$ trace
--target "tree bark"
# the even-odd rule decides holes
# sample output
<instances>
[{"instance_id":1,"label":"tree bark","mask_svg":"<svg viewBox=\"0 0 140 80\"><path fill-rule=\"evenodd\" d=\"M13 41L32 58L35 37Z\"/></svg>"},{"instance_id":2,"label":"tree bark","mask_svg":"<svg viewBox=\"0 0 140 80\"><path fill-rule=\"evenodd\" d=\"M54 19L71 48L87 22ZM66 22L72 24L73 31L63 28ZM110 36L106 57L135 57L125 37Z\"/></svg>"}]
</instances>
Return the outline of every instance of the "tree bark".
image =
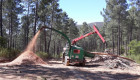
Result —
<instances>
[{"instance_id":1,"label":"tree bark","mask_svg":"<svg viewBox=\"0 0 140 80\"><path fill-rule=\"evenodd\" d=\"M13 21L12 12L12 8L11 10L11 15L10 20L11 18L10 23L11 23L10 26L10 46L8 47L12 48L12 44L13 42L12 37L13 39L12 34L13 36L13 31L12 24L13 26L12 19ZM12 5L10 6L12 7Z\"/></svg>"},{"instance_id":2,"label":"tree bark","mask_svg":"<svg viewBox=\"0 0 140 80\"><path fill-rule=\"evenodd\" d=\"M130 37L129 41L131 42L132 41L132 37L133 29L133 25L131 25L130 28L130 35L129 33Z\"/></svg>"},{"instance_id":3,"label":"tree bark","mask_svg":"<svg viewBox=\"0 0 140 80\"><path fill-rule=\"evenodd\" d=\"M51 42L52 34L52 29L49 36L48 47L47 51L49 55L49 51ZM53 27L53 23L54 13L54 8L53 6L51 13L51 29ZM53 4L53 3L52 2L52 4Z\"/></svg>"},{"instance_id":4,"label":"tree bark","mask_svg":"<svg viewBox=\"0 0 140 80\"><path fill-rule=\"evenodd\" d=\"M0 36L3 37L2 24L2 6L3 2L2 4L3 0L1 0L0 9Z\"/></svg>"},{"instance_id":5,"label":"tree bark","mask_svg":"<svg viewBox=\"0 0 140 80\"><path fill-rule=\"evenodd\" d=\"M116 43L117 47L117 55L120 55L118 54L119 52L118 41L118 34L116 34L117 45Z\"/></svg>"},{"instance_id":6,"label":"tree bark","mask_svg":"<svg viewBox=\"0 0 140 80\"><path fill-rule=\"evenodd\" d=\"M119 23L118 28L118 55L120 55L120 16L119 14L118 25Z\"/></svg>"},{"instance_id":7,"label":"tree bark","mask_svg":"<svg viewBox=\"0 0 140 80\"><path fill-rule=\"evenodd\" d=\"M46 30L44 28L44 46L45 50L44 48L45 52L47 52L47 45L46 34Z\"/></svg>"},{"instance_id":8,"label":"tree bark","mask_svg":"<svg viewBox=\"0 0 140 80\"><path fill-rule=\"evenodd\" d=\"M35 19L34 28L33 32L34 30L34 36L36 33L36 26L38 18L37 12L38 10L38 0L37 0L36 4L35 13Z\"/></svg>"},{"instance_id":9,"label":"tree bark","mask_svg":"<svg viewBox=\"0 0 140 80\"><path fill-rule=\"evenodd\" d=\"M113 55L114 53L114 47L115 49L114 40L114 32L112 28L112 38L113 50Z\"/></svg>"},{"instance_id":10,"label":"tree bark","mask_svg":"<svg viewBox=\"0 0 140 80\"><path fill-rule=\"evenodd\" d=\"M10 11L10 15L9 19L10 17L9 22L9 37L10 35L9 42L9 48L12 48L12 41L13 43L12 38L12 32L13 34L12 25L13 25L12 22L13 18L12 15L12 11L13 7L12 9L13 5L12 7L12 2L11 0L10 7L11 7Z\"/></svg>"},{"instance_id":11,"label":"tree bark","mask_svg":"<svg viewBox=\"0 0 140 80\"><path fill-rule=\"evenodd\" d=\"M8 35L9 33L8 40L8 48L10 48L10 34L11 34L10 30L11 32L10 27L10 17L9 19L9 23L8 24L9 28L9 32Z\"/></svg>"},{"instance_id":12,"label":"tree bark","mask_svg":"<svg viewBox=\"0 0 140 80\"><path fill-rule=\"evenodd\" d=\"M52 29L51 32L49 36L50 40L49 38L48 44L48 48L47 51L49 55L50 44L51 44L52 33Z\"/></svg>"},{"instance_id":13,"label":"tree bark","mask_svg":"<svg viewBox=\"0 0 140 80\"><path fill-rule=\"evenodd\" d=\"M126 39L125 48L125 57L127 54L127 49L128 51L127 45L127 41Z\"/></svg>"},{"instance_id":14,"label":"tree bark","mask_svg":"<svg viewBox=\"0 0 140 80\"><path fill-rule=\"evenodd\" d=\"M56 45L55 44L55 39L54 42L54 56L55 54L55 49Z\"/></svg>"},{"instance_id":15,"label":"tree bark","mask_svg":"<svg viewBox=\"0 0 140 80\"><path fill-rule=\"evenodd\" d=\"M26 44L27 46L29 39L28 41L29 31L29 1L28 3L28 7L27 18L27 22L26 31L25 35L26 33Z\"/></svg>"},{"instance_id":16,"label":"tree bark","mask_svg":"<svg viewBox=\"0 0 140 80\"><path fill-rule=\"evenodd\" d=\"M123 35L122 30L121 29L120 36L120 54L124 54L122 52L123 44L124 46L123 41L122 35Z\"/></svg>"}]
</instances>

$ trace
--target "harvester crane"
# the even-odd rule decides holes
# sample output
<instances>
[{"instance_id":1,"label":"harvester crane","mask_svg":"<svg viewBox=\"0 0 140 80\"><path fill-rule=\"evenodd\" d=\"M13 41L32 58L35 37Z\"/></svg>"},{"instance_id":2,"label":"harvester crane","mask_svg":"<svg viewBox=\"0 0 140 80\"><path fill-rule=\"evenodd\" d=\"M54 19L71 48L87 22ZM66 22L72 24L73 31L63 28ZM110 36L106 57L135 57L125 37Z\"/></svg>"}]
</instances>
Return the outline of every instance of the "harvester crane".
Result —
<instances>
[{"instance_id":1,"label":"harvester crane","mask_svg":"<svg viewBox=\"0 0 140 80\"><path fill-rule=\"evenodd\" d=\"M99 36L103 42L104 44L105 42L105 40L104 39L95 26L94 24L93 29L94 27L94 31L81 36L72 40L72 45L73 45L78 41L88 36L90 36L90 35L95 33L99 35Z\"/></svg>"}]
</instances>

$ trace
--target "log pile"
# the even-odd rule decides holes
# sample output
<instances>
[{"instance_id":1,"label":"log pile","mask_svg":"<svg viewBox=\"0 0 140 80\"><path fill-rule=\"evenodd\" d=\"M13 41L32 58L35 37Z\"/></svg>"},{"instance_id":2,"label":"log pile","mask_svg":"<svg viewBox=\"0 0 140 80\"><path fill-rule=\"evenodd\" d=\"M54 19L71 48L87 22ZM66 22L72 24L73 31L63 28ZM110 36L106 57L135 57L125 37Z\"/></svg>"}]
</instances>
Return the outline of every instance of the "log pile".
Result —
<instances>
[{"instance_id":1,"label":"log pile","mask_svg":"<svg viewBox=\"0 0 140 80\"><path fill-rule=\"evenodd\" d=\"M104 62L105 65L104 66L109 68L112 69L132 69L133 62L134 64L135 62L128 60L118 57L111 56L107 55L98 55L94 58L93 62L98 62L96 63L100 62Z\"/></svg>"}]
</instances>

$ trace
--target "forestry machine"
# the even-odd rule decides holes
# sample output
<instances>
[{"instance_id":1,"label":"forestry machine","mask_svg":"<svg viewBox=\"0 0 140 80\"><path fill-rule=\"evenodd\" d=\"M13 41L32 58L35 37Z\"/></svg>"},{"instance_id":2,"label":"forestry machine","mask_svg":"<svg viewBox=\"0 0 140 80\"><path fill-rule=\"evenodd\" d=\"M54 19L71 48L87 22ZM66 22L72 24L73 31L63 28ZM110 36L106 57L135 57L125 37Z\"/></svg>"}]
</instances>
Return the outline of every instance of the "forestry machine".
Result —
<instances>
[{"instance_id":1,"label":"forestry machine","mask_svg":"<svg viewBox=\"0 0 140 80\"><path fill-rule=\"evenodd\" d=\"M63 33L53 28L47 27L45 26L40 29L42 30L44 28L50 29L54 31L59 33L67 39L68 43L69 44L65 44L67 45L63 48L63 57L62 62L67 66L68 66L72 63L77 63L81 65L85 65L85 57L91 57L92 58L96 55L91 53L90 53L86 51L81 47L77 45L76 46L76 42L90 35L95 33L98 34L104 44L105 42L105 40L104 39L95 26L95 24L93 27L94 31L81 36L72 40L72 44L69 38Z\"/></svg>"},{"instance_id":2,"label":"forestry machine","mask_svg":"<svg viewBox=\"0 0 140 80\"><path fill-rule=\"evenodd\" d=\"M77 45L76 46L76 42L86 37L95 33L98 34L104 44L105 42L105 40L104 39L95 26L94 24L93 29L95 30L91 32L81 36L72 40L72 42L70 46L66 45L63 49L63 61L62 59L63 63L67 66L71 64L69 63L77 63L81 65L81 66L85 65L85 61L86 63L85 58L86 57L90 57L92 58L96 55L91 53L90 53L86 51L81 47Z\"/></svg>"}]
</instances>

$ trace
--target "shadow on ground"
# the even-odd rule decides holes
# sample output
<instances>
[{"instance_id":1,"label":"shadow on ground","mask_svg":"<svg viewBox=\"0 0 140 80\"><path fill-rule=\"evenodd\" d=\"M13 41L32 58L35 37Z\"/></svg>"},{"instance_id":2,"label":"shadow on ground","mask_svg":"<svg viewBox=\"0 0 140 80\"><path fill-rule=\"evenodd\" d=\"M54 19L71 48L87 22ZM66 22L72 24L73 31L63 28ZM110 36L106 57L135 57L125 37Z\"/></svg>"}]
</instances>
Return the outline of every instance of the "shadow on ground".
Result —
<instances>
[{"instance_id":1,"label":"shadow on ground","mask_svg":"<svg viewBox=\"0 0 140 80\"><path fill-rule=\"evenodd\" d=\"M58 78L62 79L71 78L72 76L73 75L74 75L72 71L71 71L67 68L61 68L57 69L59 68L54 68L44 67L37 65L20 65L16 66L11 66L4 68L0 68L0 74L12 75L16 76L25 77L32 77L30 78L35 79L38 77L36 76L41 76L43 78L53 78L56 79L54 78L60 79ZM3 78L5 77L1 76L0 77L4 77Z\"/></svg>"},{"instance_id":2,"label":"shadow on ground","mask_svg":"<svg viewBox=\"0 0 140 80\"><path fill-rule=\"evenodd\" d=\"M102 80L109 80L107 79L116 80L124 79L127 80L132 80L140 78L140 75L135 75L122 73L112 74L110 72L106 72L96 71L97 72L84 71L77 69L61 68L56 68L44 67L37 65L21 65L17 66L13 66L5 67L0 67L0 75L2 74L7 76L0 76L2 78L7 79L5 78L9 75L20 77L22 78L27 77L31 78L32 80L36 80L37 78L37 76L41 76L41 78L46 79L78 79L80 78L82 80L83 78L89 80L95 80L93 79L97 80L95 79ZM76 74L72 72L74 71L77 72L80 77L75 75ZM92 66L95 67L99 65L94 65L96 66ZM91 65L90 67L92 67Z\"/></svg>"},{"instance_id":3,"label":"shadow on ground","mask_svg":"<svg viewBox=\"0 0 140 80\"><path fill-rule=\"evenodd\" d=\"M78 72L80 73L81 77L87 80L136 80L140 79L140 75L135 75L124 73L119 73L113 74L110 72L105 72L99 71L93 72L83 71L79 70Z\"/></svg>"}]
</instances>

